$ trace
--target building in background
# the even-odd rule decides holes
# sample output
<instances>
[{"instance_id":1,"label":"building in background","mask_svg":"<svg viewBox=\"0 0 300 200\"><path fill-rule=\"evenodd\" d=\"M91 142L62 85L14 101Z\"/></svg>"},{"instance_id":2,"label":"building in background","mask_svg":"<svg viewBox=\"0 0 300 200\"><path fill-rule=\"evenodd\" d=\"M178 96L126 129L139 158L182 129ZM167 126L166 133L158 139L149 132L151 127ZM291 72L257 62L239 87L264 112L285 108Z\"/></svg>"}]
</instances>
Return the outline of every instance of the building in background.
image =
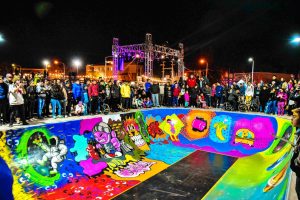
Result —
<instances>
[{"instance_id":1,"label":"building in background","mask_svg":"<svg viewBox=\"0 0 300 200\"><path fill-rule=\"evenodd\" d=\"M101 77L107 80L113 78L113 67L112 62L108 62L107 65L103 65L91 64L86 65L86 75L84 75L88 78L97 79L100 77ZM136 63L130 62L132 63L124 63L124 70L118 72L118 80L136 81L138 76L141 76L143 73L143 65L140 65Z\"/></svg>"}]
</instances>

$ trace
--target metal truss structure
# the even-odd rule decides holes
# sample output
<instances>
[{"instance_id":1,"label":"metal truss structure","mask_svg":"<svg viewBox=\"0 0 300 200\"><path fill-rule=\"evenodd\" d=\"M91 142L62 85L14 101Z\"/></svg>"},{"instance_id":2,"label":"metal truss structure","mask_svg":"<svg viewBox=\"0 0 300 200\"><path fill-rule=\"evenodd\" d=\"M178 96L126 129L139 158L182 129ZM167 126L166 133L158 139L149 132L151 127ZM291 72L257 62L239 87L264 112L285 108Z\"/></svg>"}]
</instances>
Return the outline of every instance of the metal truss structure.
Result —
<instances>
[{"instance_id":1,"label":"metal truss structure","mask_svg":"<svg viewBox=\"0 0 300 200\"><path fill-rule=\"evenodd\" d=\"M150 33L146 33L145 42L141 44L137 44L120 46L118 38L113 38L112 52L113 60L113 73L114 79L117 79L118 71L120 70L124 70L123 61L122 65L119 60L127 56L133 56L135 60L138 58L144 60L144 67L145 65L144 75L147 77L153 77L153 63L154 59L162 59L166 57L172 58L172 60L177 60L178 66L178 77L183 77L184 73L184 47L182 43L179 43L179 50L170 48L169 47L153 44L152 40L152 36ZM119 67L120 63L122 66Z\"/></svg>"}]
</instances>

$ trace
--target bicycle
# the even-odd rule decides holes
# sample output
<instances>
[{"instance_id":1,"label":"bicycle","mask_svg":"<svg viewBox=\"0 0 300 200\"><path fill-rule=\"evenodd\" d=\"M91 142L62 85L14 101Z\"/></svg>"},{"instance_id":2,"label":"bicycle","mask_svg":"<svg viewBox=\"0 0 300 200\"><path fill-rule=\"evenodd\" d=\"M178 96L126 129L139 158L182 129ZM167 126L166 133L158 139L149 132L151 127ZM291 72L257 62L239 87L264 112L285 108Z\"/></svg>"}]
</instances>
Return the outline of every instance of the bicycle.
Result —
<instances>
[{"instance_id":1,"label":"bicycle","mask_svg":"<svg viewBox=\"0 0 300 200\"><path fill-rule=\"evenodd\" d=\"M107 99L107 97L104 97L104 100L102 97L98 97L101 99L99 99L100 103L100 113L102 113L106 115L109 114L110 110L110 108L108 104L106 103Z\"/></svg>"}]
</instances>

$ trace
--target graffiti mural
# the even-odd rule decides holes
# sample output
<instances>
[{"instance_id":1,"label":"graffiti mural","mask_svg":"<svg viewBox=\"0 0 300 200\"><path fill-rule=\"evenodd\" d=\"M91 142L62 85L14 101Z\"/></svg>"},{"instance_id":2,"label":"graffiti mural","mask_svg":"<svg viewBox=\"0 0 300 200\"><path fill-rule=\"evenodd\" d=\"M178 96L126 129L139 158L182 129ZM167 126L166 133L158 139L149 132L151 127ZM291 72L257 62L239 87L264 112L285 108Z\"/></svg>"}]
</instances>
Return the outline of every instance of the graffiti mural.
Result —
<instances>
[{"instance_id":1,"label":"graffiti mural","mask_svg":"<svg viewBox=\"0 0 300 200\"><path fill-rule=\"evenodd\" d=\"M45 125L38 127L30 127L26 129L10 130L0 132L0 155L10 168L14 179L13 191L14 199L110 199L148 179L189 155L197 150L211 152L240 158L236 162L206 195L203 199L219 199L221 194L223 199L258 199L272 199L273 195L284 199L285 192L290 171L288 167L288 162L292 155L292 147L276 138L280 137L290 141L294 140L294 130L289 121L281 118L263 116L199 110L179 109L152 109L131 113L117 114ZM257 166L256 170L250 170L246 166ZM246 192L249 196L245 197Z\"/></svg>"}]
</instances>

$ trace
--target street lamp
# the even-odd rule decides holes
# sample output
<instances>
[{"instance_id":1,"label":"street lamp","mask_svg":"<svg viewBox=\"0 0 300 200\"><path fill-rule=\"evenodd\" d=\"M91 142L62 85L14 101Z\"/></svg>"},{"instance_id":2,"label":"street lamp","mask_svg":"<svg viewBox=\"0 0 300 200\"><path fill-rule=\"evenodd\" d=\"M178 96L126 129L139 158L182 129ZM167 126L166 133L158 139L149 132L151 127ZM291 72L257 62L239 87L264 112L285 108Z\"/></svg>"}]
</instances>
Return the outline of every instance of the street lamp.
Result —
<instances>
[{"instance_id":1,"label":"street lamp","mask_svg":"<svg viewBox=\"0 0 300 200\"><path fill-rule=\"evenodd\" d=\"M65 63L62 62L57 60L54 60L54 64L57 65L60 63L62 64L64 69L63 77L65 80L65 67L66 69Z\"/></svg>"},{"instance_id":2,"label":"street lamp","mask_svg":"<svg viewBox=\"0 0 300 200\"><path fill-rule=\"evenodd\" d=\"M48 69L49 64L50 64L49 60L45 59L44 61L43 59L43 65L45 65L46 76L44 77L47 77Z\"/></svg>"},{"instance_id":3,"label":"street lamp","mask_svg":"<svg viewBox=\"0 0 300 200\"><path fill-rule=\"evenodd\" d=\"M251 62L252 64L252 68L251 79L252 85L254 80L253 80L254 66L254 58L250 57L248 60L248 62Z\"/></svg>"},{"instance_id":4,"label":"street lamp","mask_svg":"<svg viewBox=\"0 0 300 200\"><path fill-rule=\"evenodd\" d=\"M200 64L202 64L206 63L206 79L208 75L208 63L206 59L200 59Z\"/></svg>"},{"instance_id":5,"label":"street lamp","mask_svg":"<svg viewBox=\"0 0 300 200\"><path fill-rule=\"evenodd\" d=\"M5 41L4 37L0 32L0 43L4 43Z\"/></svg>"},{"instance_id":6,"label":"street lamp","mask_svg":"<svg viewBox=\"0 0 300 200\"><path fill-rule=\"evenodd\" d=\"M72 61L73 65L77 68L77 77L78 75L78 69L82 64L81 60L77 59L75 59Z\"/></svg>"},{"instance_id":7,"label":"street lamp","mask_svg":"<svg viewBox=\"0 0 300 200\"><path fill-rule=\"evenodd\" d=\"M300 35L297 34L295 35L291 38L290 43L293 45L297 45L297 47L300 43Z\"/></svg>"}]
</instances>

